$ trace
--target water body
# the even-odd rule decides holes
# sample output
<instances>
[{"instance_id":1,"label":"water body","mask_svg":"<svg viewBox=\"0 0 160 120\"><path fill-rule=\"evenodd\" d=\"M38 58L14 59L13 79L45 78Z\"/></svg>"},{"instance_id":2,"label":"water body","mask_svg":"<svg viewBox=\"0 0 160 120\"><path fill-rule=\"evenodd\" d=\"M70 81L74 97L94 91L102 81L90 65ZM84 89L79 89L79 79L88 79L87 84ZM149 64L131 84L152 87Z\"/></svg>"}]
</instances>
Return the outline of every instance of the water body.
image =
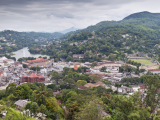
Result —
<instances>
[{"instance_id":1,"label":"water body","mask_svg":"<svg viewBox=\"0 0 160 120\"><path fill-rule=\"evenodd\" d=\"M11 52L15 55L11 55L16 58L17 61L19 58L26 57L33 57L38 58L39 56L44 57L50 58L48 57L50 56L38 54L31 54L29 51L28 47L26 47L24 48L14 52Z\"/></svg>"}]
</instances>

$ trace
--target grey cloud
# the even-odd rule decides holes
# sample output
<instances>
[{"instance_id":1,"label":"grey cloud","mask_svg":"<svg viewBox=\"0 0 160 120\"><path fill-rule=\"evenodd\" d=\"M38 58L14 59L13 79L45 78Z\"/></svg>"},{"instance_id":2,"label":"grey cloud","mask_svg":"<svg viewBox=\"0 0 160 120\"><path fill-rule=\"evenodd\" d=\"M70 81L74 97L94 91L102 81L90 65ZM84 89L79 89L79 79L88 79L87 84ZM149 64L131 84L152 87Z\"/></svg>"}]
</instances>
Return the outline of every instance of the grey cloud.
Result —
<instances>
[{"instance_id":1,"label":"grey cloud","mask_svg":"<svg viewBox=\"0 0 160 120\"><path fill-rule=\"evenodd\" d=\"M154 1L150 3L150 0L95 0L0 0L0 18L1 16L0 22L1 30L5 28L12 28L16 30L22 31L26 30L27 31L49 31L47 32L59 31L70 28L71 27L79 28L83 28L89 26L89 25L93 25L101 21L108 20L119 20L128 15L134 12L138 12L147 10L151 10L150 4L154 2L155 0ZM155 3L155 5L159 5L157 4ZM136 6L138 5L139 7ZM144 6L146 5L147 7Z\"/></svg>"},{"instance_id":2,"label":"grey cloud","mask_svg":"<svg viewBox=\"0 0 160 120\"><path fill-rule=\"evenodd\" d=\"M70 13L66 12L64 13L53 13L47 14L47 17L52 18L50 17L56 16L54 17L65 18L74 18L74 15Z\"/></svg>"}]
</instances>

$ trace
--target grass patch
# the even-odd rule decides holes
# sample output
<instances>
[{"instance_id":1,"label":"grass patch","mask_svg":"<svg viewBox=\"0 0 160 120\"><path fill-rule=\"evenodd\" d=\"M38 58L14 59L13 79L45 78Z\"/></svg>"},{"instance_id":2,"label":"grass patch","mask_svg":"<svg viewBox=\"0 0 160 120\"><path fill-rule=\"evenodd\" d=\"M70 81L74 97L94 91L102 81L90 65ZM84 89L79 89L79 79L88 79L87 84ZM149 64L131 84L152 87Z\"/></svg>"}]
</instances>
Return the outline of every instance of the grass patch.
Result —
<instances>
[{"instance_id":1,"label":"grass patch","mask_svg":"<svg viewBox=\"0 0 160 120\"><path fill-rule=\"evenodd\" d=\"M150 60L138 59L129 59L129 60L139 63L147 65L153 65L153 64Z\"/></svg>"},{"instance_id":2,"label":"grass patch","mask_svg":"<svg viewBox=\"0 0 160 120\"><path fill-rule=\"evenodd\" d=\"M129 57L129 59L147 59L149 58L143 57Z\"/></svg>"}]
</instances>

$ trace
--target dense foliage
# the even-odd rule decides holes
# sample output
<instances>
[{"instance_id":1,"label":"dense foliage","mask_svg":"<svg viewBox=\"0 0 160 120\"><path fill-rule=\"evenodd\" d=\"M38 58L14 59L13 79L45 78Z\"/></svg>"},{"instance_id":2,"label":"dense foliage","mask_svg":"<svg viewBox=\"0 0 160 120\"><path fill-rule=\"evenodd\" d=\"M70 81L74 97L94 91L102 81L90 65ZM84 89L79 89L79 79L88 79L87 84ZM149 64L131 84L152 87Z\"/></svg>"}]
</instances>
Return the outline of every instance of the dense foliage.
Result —
<instances>
[{"instance_id":1,"label":"dense foliage","mask_svg":"<svg viewBox=\"0 0 160 120\"><path fill-rule=\"evenodd\" d=\"M59 33L45 33L29 32L18 32L10 30L4 30L6 31L1 31L0 34L0 45L1 47L0 54L9 53L20 49L24 47L28 47L35 44L35 46L38 42L38 44L48 40L60 37L63 34Z\"/></svg>"}]
</instances>

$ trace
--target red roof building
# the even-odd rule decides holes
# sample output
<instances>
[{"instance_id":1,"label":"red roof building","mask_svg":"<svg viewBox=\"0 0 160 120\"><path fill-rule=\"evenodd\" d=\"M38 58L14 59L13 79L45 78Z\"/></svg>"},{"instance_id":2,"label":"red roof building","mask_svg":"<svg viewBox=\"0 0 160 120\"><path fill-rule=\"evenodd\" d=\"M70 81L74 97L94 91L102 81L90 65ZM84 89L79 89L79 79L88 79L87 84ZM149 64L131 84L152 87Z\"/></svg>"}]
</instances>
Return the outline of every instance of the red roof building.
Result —
<instances>
[{"instance_id":1,"label":"red roof building","mask_svg":"<svg viewBox=\"0 0 160 120\"><path fill-rule=\"evenodd\" d=\"M41 58L37 58L34 60L28 60L24 62L29 63L35 63L42 62L46 62L47 60L48 59Z\"/></svg>"},{"instance_id":2,"label":"red roof building","mask_svg":"<svg viewBox=\"0 0 160 120\"><path fill-rule=\"evenodd\" d=\"M89 87L93 88L94 87L101 86L106 87L106 84L102 82L99 82L95 83L88 83L84 85L84 86L88 88Z\"/></svg>"},{"instance_id":3,"label":"red roof building","mask_svg":"<svg viewBox=\"0 0 160 120\"><path fill-rule=\"evenodd\" d=\"M30 75L30 78L38 78L38 76L33 73Z\"/></svg>"},{"instance_id":4,"label":"red roof building","mask_svg":"<svg viewBox=\"0 0 160 120\"><path fill-rule=\"evenodd\" d=\"M76 66L74 66L74 70L77 70L79 68Z\"/></svg>"},{"instance_id":5,"label":"red roof building","mask_svg":"<svg viewBox=\"0 0 160 120\"><path fill-rule=\"evenodd\" d=\"M83 86L81 85L76 88L83 90L87 88Z\"/></svg>"},{"instance_id":6,"label":"red roof building","mask_svg":"<svg viewBox=\"0 0 160 120\"><path fill-rule=\"evenodd\" d=\"M30 76L24 75L22 77L22 83L27 82L31 83L38 82L44 82L45 80L45 78L41 75L35 75L33 72Z\"/></svg>"}]
</instances>

